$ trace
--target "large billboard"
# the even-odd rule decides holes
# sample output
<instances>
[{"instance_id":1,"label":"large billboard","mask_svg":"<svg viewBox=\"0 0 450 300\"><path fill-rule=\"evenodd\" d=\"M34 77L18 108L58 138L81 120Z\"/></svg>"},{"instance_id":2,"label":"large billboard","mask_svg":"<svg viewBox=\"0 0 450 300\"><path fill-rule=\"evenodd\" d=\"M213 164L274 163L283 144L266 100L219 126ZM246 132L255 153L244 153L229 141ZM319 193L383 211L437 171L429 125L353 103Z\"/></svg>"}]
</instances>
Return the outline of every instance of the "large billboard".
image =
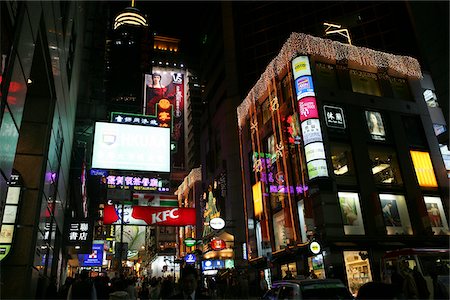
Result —
<instances>
[{"instance_id":1,"label":"large billboard","mask_svg":"<svg viewBox=\"0 0 450 300\"><path fill-rule=\"evenodd\" d=\"M177 226L196 225L196 210L193 208L165 207L145 206L138 206L124 205L124 208L122 212L122 205L106 205L104 209L104 217L103 221L105 225L117 224L118 225L122 224L129 225L149 225L172 226Z\"/></svg>"},{"instance_id":2,"label":"large billboard","mask_svg":"<svg viewBox=\"0 0 450 300\"><path fill-rule=\"evenodd\" d=\"M174 166L184 166L184 118L185 96L185 72L182 70L173 68L153 67L152 70L152 74L145 74L144 79L145 83L144 88L144 114L159 117L157 114L161 114L156 109L158 104L161 99L166 99L171 105L173 109L172 132L171 138L174 145L172 161Z\"/></svg>"},{"instance_id":3,"label":"large billboard","mask_svg":"<svg viewBox=\"0 0 450 300\"><path fill-rule=\"evenodd\" d=\"M158 172L170 172L170 129L157 127L111 123L97 122L95 128L92 164L92 168L104 169L121 170L151 171Z\"/></svg>"}]
</instances>

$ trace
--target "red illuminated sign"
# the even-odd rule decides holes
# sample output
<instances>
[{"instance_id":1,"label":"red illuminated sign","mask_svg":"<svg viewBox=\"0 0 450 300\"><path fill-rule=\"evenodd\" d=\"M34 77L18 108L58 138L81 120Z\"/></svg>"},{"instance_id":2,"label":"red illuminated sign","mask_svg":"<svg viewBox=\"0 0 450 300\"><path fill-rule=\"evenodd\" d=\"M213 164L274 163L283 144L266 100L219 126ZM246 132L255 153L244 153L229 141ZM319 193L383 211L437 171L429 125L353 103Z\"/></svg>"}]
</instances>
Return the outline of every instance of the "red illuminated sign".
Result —
<instances>
[{"instance_id":1,"label":"red illuminated sign","mask_svg":"<svg viewBox=\"0 0 450 300\"><path fill-rule=\"evenodd\" d=\"M226 242L224 240L218 239L213 239L210 244L212 249L215 250L222 250L226 248Z\"/></svg>"},{"instance_id":2,"label":"red illuminated sign","mask_svg":"<svg viewBox=\"0 0 450 300\"><path fill-rule=\"evenodd\" d=\"M300 119L303 122L305 120L313 118L318 118L318 111L315 97L305 97L299 101L299 105Z\"/></svg>"},{"instance_id":3,"label":"red illuminated sign","mask_svg":"<svg viewBox=\"0 0 450 300\"><path fill-rule=\"evenodd\" d=\"M103 221L105 225L115 224L136 225L151 225L174 226L196 225L196 213L194 208L164 207L140 206L136 206L124 205L124 210L122 213L122 205L118 204L119 205L107 205L104 209L104 219ZM123 213L123 222L121 219Z\"/></svg>"}]
</instances>

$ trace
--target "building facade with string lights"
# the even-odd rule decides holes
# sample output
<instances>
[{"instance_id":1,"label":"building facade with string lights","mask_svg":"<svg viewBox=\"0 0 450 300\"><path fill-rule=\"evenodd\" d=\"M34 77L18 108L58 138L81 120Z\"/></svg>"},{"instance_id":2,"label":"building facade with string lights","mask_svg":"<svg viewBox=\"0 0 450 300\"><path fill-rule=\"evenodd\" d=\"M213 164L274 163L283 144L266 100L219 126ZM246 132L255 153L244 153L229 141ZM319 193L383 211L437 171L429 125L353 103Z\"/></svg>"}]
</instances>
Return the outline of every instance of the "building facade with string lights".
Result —
<instances>
[{"instance_id":1,"label":"building facade with string lights","mask_svg":"<svg viewBox=\"0 0 450 300\"><path fill-rule=\"evenodd\" d=\"M289 271L294 274L322 278L340 278L355 296L362 283L381 280L380 260L387 251L403 248L446 248L449 234L448 219L449 198L446 172L426 103L423 98L424 89L420 83L423 75L418 61L412 57L400 56L299 33L293 32L237 109L244 199L247 243L246 247L250 268L258 272L264 271L266 278L281 279Z\"/></svg>"}]
</instances>

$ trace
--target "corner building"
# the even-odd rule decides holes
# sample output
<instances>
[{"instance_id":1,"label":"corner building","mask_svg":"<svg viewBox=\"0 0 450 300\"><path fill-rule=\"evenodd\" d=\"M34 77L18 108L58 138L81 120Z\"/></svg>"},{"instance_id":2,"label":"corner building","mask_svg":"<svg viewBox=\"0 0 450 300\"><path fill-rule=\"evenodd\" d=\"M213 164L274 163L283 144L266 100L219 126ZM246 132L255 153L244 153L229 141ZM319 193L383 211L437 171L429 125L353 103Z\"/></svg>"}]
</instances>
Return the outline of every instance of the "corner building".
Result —
<instances>
[{"instance_id":1,"label":"corner building","mask_svg":"<svg viewBox=\"0 0 450 300\"><path fill-rule=\"evenodd\" d=\"M318 278L340 278L355 296L362 283L381 280L380 260L387 251L403 248L448 248L448 189L449 185L444 165L420 83L422 75L418 60L410 57L399 56L294 32L237 109L244 194L245 218L248 225L246 234L249 265L254 273L265 272L268 278L281 279L289 269L294 275L307 275L312 271ZM320 249L311 246L313 241L319 243Z\"/></svg>"}]
</instances>

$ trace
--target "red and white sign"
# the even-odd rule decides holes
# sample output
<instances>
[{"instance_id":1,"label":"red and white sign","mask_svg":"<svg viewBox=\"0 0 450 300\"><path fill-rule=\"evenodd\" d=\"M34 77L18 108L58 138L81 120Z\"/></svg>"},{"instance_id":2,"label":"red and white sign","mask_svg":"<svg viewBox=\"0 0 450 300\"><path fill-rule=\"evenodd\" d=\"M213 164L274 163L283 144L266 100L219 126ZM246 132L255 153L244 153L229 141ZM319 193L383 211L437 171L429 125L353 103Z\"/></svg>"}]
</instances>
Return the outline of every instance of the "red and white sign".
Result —
<instances>
[{"instance_id":1,"label":"red and white sign","mask_svg":"<svg viewBox=\"0 0 450 300\"><path fill-rule=\"evenodd\" d=\"M318 118L318 111L315 97L305 97L299 101L299 105L300 119L303 122L305 120L313 118Z\"/></svg>"},{"instance_id":2,"label":"red and white sign","mask_svg":"<svg viewBox=\"0 0 450 300\"><path fill-rule=\"evenodd\" d=\"M222 250L226 248L226 242L224 240L218 239L213 239L210 244L212 249L215 250Z\"/></svg>"},{"instance_id":3,"label":"red and white sign","mask_svg":"<svg viewBox=\"0 0 450 300\"><path fill-rule=\"evenodd\" d=\"M107 205L104 209L104 225L117 224L121 224L122 222L126 225L150 225L173 226L177 226L196 225L196 212L194 208L164 207L140 206L135 206L125 205L123 213L123 221L121 220L122 216L122 205Z\"/></svg>"}]
</instances>

